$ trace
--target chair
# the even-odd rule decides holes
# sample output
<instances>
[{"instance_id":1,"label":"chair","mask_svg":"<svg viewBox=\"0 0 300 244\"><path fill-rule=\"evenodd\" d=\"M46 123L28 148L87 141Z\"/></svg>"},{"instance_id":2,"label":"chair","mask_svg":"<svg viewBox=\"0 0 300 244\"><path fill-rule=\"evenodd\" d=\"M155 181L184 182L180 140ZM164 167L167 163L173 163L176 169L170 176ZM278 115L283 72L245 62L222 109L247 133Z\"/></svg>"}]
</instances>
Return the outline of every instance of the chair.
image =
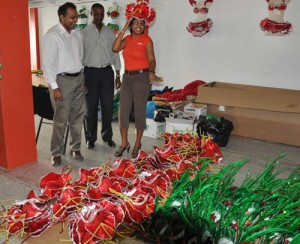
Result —
<instances>
[{"instance_id":1,"label":"chair","mask_svg":"<svg viewBox=\"0 0 300 244\"><path fill-rule=\"evenodd\" d=\"M32 86L33 92L34 111L34 115L35 113L41 117L38 128L36 136L36 142L37 144L42 124L53 124L51 123L42 121L45 119L49 120L53 120L53 117L54 113L53 108L51 102L49 90L47 87L41 86ZM67 128L65 138L64 149L63 154L65 154L68 139L69 131L69 125L67 125Z\"/></svg>"}]
</instances>

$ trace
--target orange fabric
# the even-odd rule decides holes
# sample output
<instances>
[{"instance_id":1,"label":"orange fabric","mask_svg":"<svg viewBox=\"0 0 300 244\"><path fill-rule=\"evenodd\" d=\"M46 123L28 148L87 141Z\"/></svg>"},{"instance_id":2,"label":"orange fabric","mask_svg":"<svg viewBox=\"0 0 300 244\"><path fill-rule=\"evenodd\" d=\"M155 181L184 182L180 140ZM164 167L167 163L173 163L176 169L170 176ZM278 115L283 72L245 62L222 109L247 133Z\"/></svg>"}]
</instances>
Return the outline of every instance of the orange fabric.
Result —
<instances>
[{"instance_id":1,"label":"orange fabric","mask_svg":"<svg viewBox=\"0 0 300 244\"><path fill-rule=\"evenodd\" d=\"M143 35L139 36L135 36L129 35L125 37L126 43L123 53L124 61L126 70L133 70L144 69L149 68L149 63L146 51L146 46L150 41L152 42L151 38L147 35Z\"/></svg>"}]
</instances>

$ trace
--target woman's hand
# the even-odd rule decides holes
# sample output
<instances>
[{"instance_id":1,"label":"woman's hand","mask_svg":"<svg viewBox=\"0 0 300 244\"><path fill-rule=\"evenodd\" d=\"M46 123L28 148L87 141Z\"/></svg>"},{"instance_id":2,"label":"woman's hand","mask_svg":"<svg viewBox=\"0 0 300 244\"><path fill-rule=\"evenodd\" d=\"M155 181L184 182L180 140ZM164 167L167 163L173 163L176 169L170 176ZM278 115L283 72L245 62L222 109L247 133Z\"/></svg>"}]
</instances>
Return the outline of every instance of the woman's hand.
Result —
<instances>
[{"instance_id":1,"label":"woman's hand","mask_svg":"<svg viewBox=\"0 0 300 244\"><path fill-rule=\"evenodd\" d=\"M122 30L123 31L124 29L124 32L129 29L131 21L132 21L133 17L132 17L128 19L125 25Z\"/></svg>"},{"instance_id":2,"label":"woman's hand","mask_svg":"<svg viewBox=\"0 0 300 244\"><path fill-rule=\"evenodd\" d=\"M128 19L125 25L120 32L124 34L130 27L130 24L133 18L132 16L130 19Z\"/></svg>"},{"instance_id":3,"label":"woman's hand","mask_svg":"<svg viewBox=\"0 0 300 244\"><path fill-rule=\"evenodd\" d=\"M162 82L164 79L162 77L156 76L157 75L153 72L150 72L149 76L150 84L152 84L152 82Z\"/></svg>"},{"instance_id":4,"label":"woman's hand","mask_svg":"<svg viewBox=\"0 0 300 244\"><path fill-rule=\"evenodd\" d=\"M114 52L118 52L124 49L124 48L126 44L126 40L122 38L129 27L132 19L131 17L130 19L128 19L125 25L119 33L112 46L113 53Z\"/></svg>"}]
</instances>

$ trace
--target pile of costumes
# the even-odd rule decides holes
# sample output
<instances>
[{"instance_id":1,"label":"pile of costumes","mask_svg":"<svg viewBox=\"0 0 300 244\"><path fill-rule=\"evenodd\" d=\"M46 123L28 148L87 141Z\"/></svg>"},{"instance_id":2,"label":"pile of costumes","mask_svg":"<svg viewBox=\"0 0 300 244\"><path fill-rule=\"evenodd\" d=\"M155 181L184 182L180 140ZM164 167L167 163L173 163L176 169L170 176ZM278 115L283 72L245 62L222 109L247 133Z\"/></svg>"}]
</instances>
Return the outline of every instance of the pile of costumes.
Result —
<instances>
[{"instance_id":1,"label":"pile of costumes","mask_svg":"<svg viewBox=\"0 0 300 244\"><path fill-rule=\"evenodd\" d=\"M26 200L13 203L9 208L2 210L0 218L0 234L9 240L15 237L22 238L39 236L47 229L60 222L67 223L71 240L75 243L107 243L117 236L133 239L137 235L148 243L237 243L287 243L295 244L300 243L300 167L293 171L287 179L277 177L282 171L275 169L282 154L272 162L267 162L264 172L253 177L248 173L240 186L235 186L235 178L240 169L247 164L247 160L235 162L220 169L220 164L216 163L223 158L218 146L208 137L199 138L193 134L166 134L164 146L160 148L154 146L151 154L141 151L136 159L123 158L112 163L108 162L99 167L88 169L80 169L80 177L75 182L67 170L61 174L49 173L40 180L40 194L31 191Z\"/></svg>"},{"instance_id":2,"label":"pile of costumes","mask_svg":"<svg viewBox=\"0 0 300 244\"><path fill-rule=\"evenodd\" d=\"M40 193L31 191L28 195L26 200L13 203L10 207L2 211L0 217L0 235L5 236L8 240L15 237L22 238L38 236L52 226L60 222L67 222L70 237L74 243L95 243L106 240L111 240L118 232L119 227L125 225L129 227L143 223L146 219L150 219L154 211L155 202L165 200L171 191L172 182L178 179L188 168L195 173L202 165L200 158L208 158L212 163L221 161L222 156L218 146L208 137L200 139L196 135L188 134L165 134L165 143L162 149L154 146L153 153L148 154L141 151L136 159L123 158L114 162L107 162L98 167L87 169L80 169L80 176L78 180L73 180L68 169L61 174L52 172L41 178L40 183ZM208 164L207 169L212 168Z\"/></svg>"},{"instance_id":3,"label":"pile of costumes","mask_svg":"<svg viewBox=\"0 0 300 244\"><path fill-rule=\"evenodd\" d=\"M195 80L184 86L184 88L180 89L173 90L173 87L169 88L167 85L162 91L155 91L157 90L152 91L150 95L148 100L152 101L154 96L158 101L159 97L168 102L181 101L183 101L187 99L187 96L196 96L197 94L198 86L201 85L206 84L206 82L201 80Z\"/></svg>"}]
</instances>

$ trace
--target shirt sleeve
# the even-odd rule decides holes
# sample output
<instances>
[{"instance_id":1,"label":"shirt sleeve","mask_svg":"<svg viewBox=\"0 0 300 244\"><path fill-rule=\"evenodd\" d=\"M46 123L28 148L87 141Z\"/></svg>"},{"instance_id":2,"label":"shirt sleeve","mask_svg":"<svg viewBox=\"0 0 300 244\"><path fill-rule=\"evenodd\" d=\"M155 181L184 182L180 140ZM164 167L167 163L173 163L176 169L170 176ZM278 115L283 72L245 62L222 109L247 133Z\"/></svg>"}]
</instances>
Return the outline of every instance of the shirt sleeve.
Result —
<instances>
[{"instance_id":1,"label":"shirt sleeve","mask_svg":"<svg viewBox=\"0 0 300 244\"><path fill-rule=\"evenodd\" d=\"M121 68L121 63L119 53L114 53L114 58L113 63L115 70L120 70Z\"/></svg>"},{"instance_id":2,"label":"shirt sleeve","mask_svg":"<svg viewBox=\"0 0 300 244\"><path fill-rule=\"evenodd\" d=\"M80 43L80 55L81 61L83 58L84 52L83 37L83 33L80 31L78 31L78 35Z\"/></svg>"},{"instance_id":3,"label":"shirt sleeve","mask_svg":"<svg viewBox=\"0 0 300 244\"><path fill-rule=\"evenodd\" d=\"M85 27L82 31L81 33L82 41L83 49L82 58L82 62L83 66L86 66L87 65L86 60L86 52L87 54L86 45L86 38L87 34L86 34L88 30L86 29L89 27Z\"/></svg>"},{"instance_id":4,"label":"shirt sleeve","mask_svg":"<svg viewBox=\"0 0 300 244\"><path fill-rule=\"evenodd\" d=\"M57 72L56 74L57 68L57 62L58 46L55 39L55 34L53 33L47 33L43 38L43 72L47 82L48 82L52 89L54 89L58 88L58 85L56 80Z\"/></svg>"},{"instance_id":5,"label":"shirt sleeve","mask_svg":"<svg viewBox=\"0 0 300 244\"><path fill-rule=\"evenodd\" d=\"M113 52L111 49L111 51L113 54L113 63L115 70L120 70L121 68L121 64L119 52L115 53L117 52ZM111 30L109 32L110 34L111 44L111 48L112 50L112 46L116 38L116 37L115 33Z\"/></svg>"}]
</instances>

